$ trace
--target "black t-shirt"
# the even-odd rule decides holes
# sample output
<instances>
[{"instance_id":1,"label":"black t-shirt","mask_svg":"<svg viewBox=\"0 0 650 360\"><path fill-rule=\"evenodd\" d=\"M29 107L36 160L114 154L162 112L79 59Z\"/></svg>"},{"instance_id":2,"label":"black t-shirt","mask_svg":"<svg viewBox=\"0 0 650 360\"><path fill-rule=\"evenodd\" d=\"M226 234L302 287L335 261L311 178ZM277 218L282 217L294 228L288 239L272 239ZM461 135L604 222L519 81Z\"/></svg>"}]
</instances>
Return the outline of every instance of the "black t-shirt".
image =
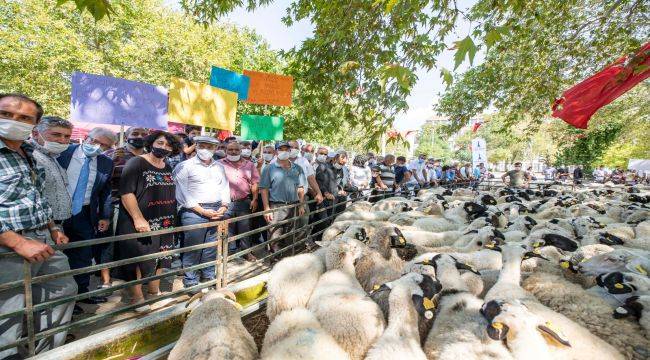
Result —
<instances>
[{"instance_id":1,"label":"black t-shirt","mask_svg":"<svg viewBox=\"0 0 650 360\"><path fill-rule=\"evenodd\" d=\"M141 156L135 156L126 163L121 175L119 192L120 196L133 192L138 202L138 206L144 217L148 222L152 231L173 227L175 223L176 206L175 187L172 177L172 169L167 163L163 169L156 168ZM121 203L116 234L136 233L132 218Z\"/></svg>"}]
</instances>

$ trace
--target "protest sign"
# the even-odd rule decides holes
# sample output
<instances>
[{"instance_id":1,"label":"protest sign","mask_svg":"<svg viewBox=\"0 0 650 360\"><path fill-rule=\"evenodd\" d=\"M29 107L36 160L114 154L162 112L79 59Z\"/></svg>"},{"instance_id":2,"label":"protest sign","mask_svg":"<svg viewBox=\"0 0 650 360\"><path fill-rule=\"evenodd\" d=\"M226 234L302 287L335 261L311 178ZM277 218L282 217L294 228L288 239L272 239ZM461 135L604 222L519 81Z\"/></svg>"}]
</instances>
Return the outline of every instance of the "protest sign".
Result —
<instances>
[{"instance_id":1,"label":"protest sign","mask_svg":"<svg viewBox=\"0 0 650 360\"><path fill-rule=\"evenodd\" d=\"M247 140L283 140L283 132L284 118L275 116L249 115L245 114L241 116L241 138Z\"/></svg>"},{"instance_id":2,"label":"protest sign","mask_svg":"<svg viewBox=\"0 0 650 360\"><path fill-rule=\"evenodd\" d=\"M210 84L211 86L230 91L238 93L238 99L242 101L247 100L250 83L250 77L225 69L214 66L213 65L211 71Z\"/></svg>"},{"instance_id":3,"label":"protest sign","mask_svg":"<svg viewBox=\"0 0 650 360\"><path fill-rule=\"evenodd\" d=\"M237 105L237 93L222 89L219 89L206 84L198 83L178 78L172 78L172 83L169 90L169 121L186 124L234 131Z\"/></svg>"},{"instance_id":4,"label":"protest sign","mask_svg":"<svg viewBox=\"0 0 650 360\"><path fill-rule=\"evenodd\" d=\"M181 123L169 122L168 123L168 132L173 133L171 134L184 133L185 131L185 125Z\"/></svg>"},{"instance_id":5,"label":"protest sign","mask_svg":"<svg viewBox=\"0 0 650 360\"><path fill-rule=\"evenodd\" d=\"M250 85L246 102L253 104L287 106L292 104L293 77L275 74L246 70L244 70L244 74L250 78Z\"/></svg>"},{"instance_id":6,"label":"protest sign","mask_svg":"<svg viewBox=\"0 0 650 360\"><path fill-rule=\"evenodd\" d=\"M138 126L148 128L167 129L167 90L163 87L129 80L79 72L75 72L72 76L71 109L70 120L88 123L133 126Z\"/></svg>"}]
</instances>

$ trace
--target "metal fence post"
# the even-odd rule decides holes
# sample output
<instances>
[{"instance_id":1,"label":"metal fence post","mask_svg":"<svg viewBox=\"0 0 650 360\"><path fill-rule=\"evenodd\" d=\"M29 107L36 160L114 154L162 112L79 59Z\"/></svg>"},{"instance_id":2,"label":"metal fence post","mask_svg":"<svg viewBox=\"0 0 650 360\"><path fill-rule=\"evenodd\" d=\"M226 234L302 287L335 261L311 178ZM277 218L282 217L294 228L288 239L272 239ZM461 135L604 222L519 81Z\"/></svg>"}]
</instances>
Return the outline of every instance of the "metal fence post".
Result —
<instances>
[{"instance_id":1,"label":"metal fence post","mask_svg":"<svg viewBox=\"0 0 650 360\"><path fill-rule=\"evenodd\" d=\"M219 240L218 243L221 244L221 267L220 274L221 280L217 283L221 282L221 287L226 287L228 283L227 264L228 260L229 248L228 240L229 240L228 234L228 230L229 220L219 221L218 230L218 236ZM220 254L217 254L218 259Z\"/></svg>"},{"instance_id":2,"label":"metal fence post","mask_svg":"<svg viewBox=\"0 0 650 360\"><path fill-rule=\"evenodd\" d=\"M23 265L23 270L25 297L25 306L27 321L28 345L29 356L31 357L35 355L35 328L33 306L32 279L31 268L31 264L26 260L24 260Z\"/></svg>"}]
</instances>

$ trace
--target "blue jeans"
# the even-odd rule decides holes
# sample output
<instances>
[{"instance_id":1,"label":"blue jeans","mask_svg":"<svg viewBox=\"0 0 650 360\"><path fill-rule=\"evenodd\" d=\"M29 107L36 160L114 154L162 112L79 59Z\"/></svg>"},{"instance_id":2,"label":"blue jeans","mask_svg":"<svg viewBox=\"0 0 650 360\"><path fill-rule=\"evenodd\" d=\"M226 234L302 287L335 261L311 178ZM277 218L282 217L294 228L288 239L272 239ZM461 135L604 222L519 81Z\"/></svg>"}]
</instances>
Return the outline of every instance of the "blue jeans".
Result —
<instances>
[{"instance_id":1,"label":"blue jeans","mask_svg":"<svg viewBox=\"0 0 650 360\"><path fill-rule=\"evenodd\" d=\"M181 257L183 269L184 268L216 260L217 252L216 245L202 249L182 253ZM216 241L217 239L216 233L217 227L207 227L205 228L197 229L184 232L183 247L193 246ZM200 280L207 281L215 279L215 264L201 269L193 271L186 271L184 275L183 283L185 287L190 287L198 284ZM191 210L186 209L182 209L180 217L183 226L207 223L214 221L199 215ZM221 205L221 202L210 204L202 204L203 209L209 209L218 210ZM228 218L228 212L224 218Z\"/></svg>"},{"instance_id":2,"label":"blue jeans","mask_svg":"<svg viewBox=\"0 0 650 360\"><path fill-rule=\"evenodd\" d=\"M229 208L230 217L237 217L250 214L250 208L251 200L243 199L244 200L234 201L230 203ZM233 236L251 231L251 220L249 217L248 219L238 220L229 224L229 236ZM229 243L229 253L233 253L247 249L251 247L250 235L241 239Z\"/></svg>"}]
</instances>

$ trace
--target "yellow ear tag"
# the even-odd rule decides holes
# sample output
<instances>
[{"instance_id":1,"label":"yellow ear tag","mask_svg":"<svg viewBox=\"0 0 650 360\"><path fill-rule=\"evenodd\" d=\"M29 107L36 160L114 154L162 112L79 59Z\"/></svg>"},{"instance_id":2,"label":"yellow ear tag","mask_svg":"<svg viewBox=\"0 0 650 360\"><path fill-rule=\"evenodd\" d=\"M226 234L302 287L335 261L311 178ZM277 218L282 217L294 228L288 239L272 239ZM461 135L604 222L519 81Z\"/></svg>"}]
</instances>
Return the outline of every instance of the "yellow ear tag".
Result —
<instances>
[{"instance_id":1,"label":"yellow ear tag","mask_svg":"<svg viewBox=\"0 0 650 360\"><path fill-rule=\"evenodd\" d=\"M541 246L543 244L539 242L535 242L533 245L534 248L537 248Z\"/></svg>"},{"instance_id":2,"label":"yellow ear tag","mask_svg":"<svg viewBox=\"0 0 650 360\"><path fill-rule=\"evenodd\" d=\"M426 265L429 265L430 261L427 259L425 259L422 263Z\"/></svg>"},{"instance_id":3,"label":"yellow ear tag","mask_svg":"<svg viewBox=\"0 0 650 360\"><path fill-rule=\"evenodd\" d=\"M493 243L489 243L485 245L485 247L490 248L494 248L494 244Z\"/></svg>"},{"instance_id":4,"label":"yellow ear tag","mask_svg":"<svg viewBox=\"0 0 650 360\"><path fill-rule=\"evenodd\" d=\"M374 285L373 287L373 291L377 291L380 287L380 285Z\"/></svg>"},{"instance_id":5,"label":"yellow ear tag","mask_svg":"<svg viewBox=\"0 0 650 360\"><path fill-rule=\"evenodd\" d=\"M503 324L499 322L495 322L491 324L492 327L498 330L504 329L503 328Z\"/></svg>"},{"instance_id":6,"label":"yellow ear tag","mask_svg":"<svg viewBox=\"0 0 650 360\"><path fill-rule=\"evenodd\" d=\"M624 288L623 284L619 283L616 283L614 286L615 288L620 289Z\"/></svg>"},{"instance_id":7,"label":"yellow ear tag","mask_svg":"<svg viewBox=\"0 0 650 360\"><path fill-rule=\"evenodd\" d=\"M538 248L536 248L532 251L536 254L540 254L541 252L542 251Z\"/></svg>"},{"instance_id":8,"label":"yellow ear tag","mask_svg":"<svg viewBox=\"0 0 650 360\"><path fill-rule=\"evenodd\" d=\"M435 308L435 303L430 299L426 297L423 300L423 305L426 310L429 310Z\"/></svg>"},{"instance_id":9,"label":"yellow ear tag","mask_svg":"<svg viewBox=\"0 0 650 360\"><path fill-rule=\"evenodd\" d=\"M635 268L638 272L644 275L648 275L648 272L639 264L640 265L636 265Z\"/></svg>"},{"instance_id":10,"label":"yellow ear tag","mask_svg":"<svg viewBox=\"0 0 650 360\"><path fill-rule=\"evenodd\" d=\"M563 269L567 269L571 266L570 265L568 261L562 261L561 260L560 265Z\"/></svg>"}]
</instances>

